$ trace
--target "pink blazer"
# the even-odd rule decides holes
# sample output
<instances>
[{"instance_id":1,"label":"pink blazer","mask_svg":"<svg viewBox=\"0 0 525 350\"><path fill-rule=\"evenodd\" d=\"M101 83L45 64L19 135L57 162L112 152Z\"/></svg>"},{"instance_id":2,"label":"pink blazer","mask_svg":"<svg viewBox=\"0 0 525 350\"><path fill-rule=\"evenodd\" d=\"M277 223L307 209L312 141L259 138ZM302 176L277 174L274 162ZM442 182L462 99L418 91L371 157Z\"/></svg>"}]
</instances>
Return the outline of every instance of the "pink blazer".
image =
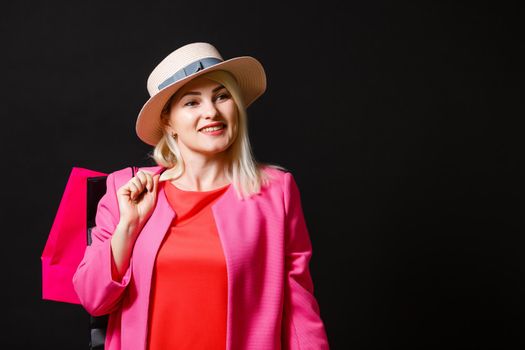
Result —
<instances>
[{"instance_id":1,"label":"pink blazer","mask_svg":"<svg viewBox=\"0 0 525 350\"><path fill-rule=\"evenodd\" d=\"M228 295L226 345L226 350L319 350L330 349L318 304L313 294L313 284L309 269L312 248L301 206L300 193L292 174L267 166L264 171L274 177L270 185L263 188L260 194L243 201L237 199L233 185L213 204L212 209L226 258L228 285ZM121 281L113 281L111 273L112 256L110 245L110 238L119 220L119 213L116 190L131 178L130 168L111 172L107 178L107 193L100 199L96 216L96 226L92 232L92 245L87 247L73 278L73 285L84 308L93 316L110 314L105 346L107 350L146 350L147 340L148 311L152 274L157 252L170 225L176 214L168 203L164 191L160 188L155 209L136 241L129 266ZM153 173L159 171L161 166L142 168Z\"/></svg>"}]
</instances>

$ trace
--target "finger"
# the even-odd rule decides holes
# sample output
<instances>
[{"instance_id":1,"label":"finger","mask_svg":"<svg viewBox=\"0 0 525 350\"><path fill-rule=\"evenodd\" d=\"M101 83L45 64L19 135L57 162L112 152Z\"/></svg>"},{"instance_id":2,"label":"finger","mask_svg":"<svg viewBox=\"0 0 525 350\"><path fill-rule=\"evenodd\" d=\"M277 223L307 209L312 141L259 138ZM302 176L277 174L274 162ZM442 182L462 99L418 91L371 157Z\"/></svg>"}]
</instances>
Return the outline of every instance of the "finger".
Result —
<instances>
[{"instance_id":1,"label":"finger","mask_svg":"<svg viewBox=\"0 0 525 350\"><path fill-rule=\"evenodd\" d=\"M152 191L153 185L153 181L151 173L143 171L140 171L140 178L146 189L150 192Z\"/></svg>"},{"instance_id":2,"label":"finger","mask_svg":"<svg viewBox=\"0 0 525 350\"><path fill-rule=\"evenodd\" d=\"M147 180L147 182L146 186L149 192L151 192L153 189L153 183L154 181L151 174L150 173L146 173L145 175Z\"/></svg>"},{"instance_id":3,"label":"finger","mask_svg":"<svg viewBox=\"0 0 525 350\"><path fill-rule=\"evenodd\" d=\"M136 174L138 175L145 189L146 188L150 193L153 187L153 180L151 175L149 172L141 171L140 171Z\"/></svg>"},{"instance_id":4,"label":"finger","mask_svg":"<svg viewBox=\"0 0 525 350\"><path fill-rule=\"evenodd\" d=\"M160 174L156 174L158 175L153 176L153 188L154 192L156 192L158 187L160 176Z\"/></svg>"},{"instance_id":5,"label":"finger","mask_svg":"<svg viewBox=\"0 0 525 350\"><path fill-rule=\"evenodd\" d=\"M138 172L137 173L136 178L139 180L142 186L142 189L148 189L148 181L146 172L140 171Z\"/></svg>"},{"instance_id":6,"label":"finger","mask_svg":"<svg viewBox=\"0 0 525 350\"><path fill-rule=\"evenodd\" d=\"M143 171L139 171L136 176L144 187L147 187L147 182L148 182L147 178L147 174Z\"/></svg>"},{"instance_id":7,"label":"finger","mask_svg":"<svg viewBox=\"0 0 525 350\"><path fill-rule=\"evenodd\" d=\"M142 182L145 182L147 173L143 171L139 171L137 172L135 177L139 178Z\"/></svg>"},{"instance_id":8,"label":"finger","mask_svg":"<svg viewBox=\"0 0 525 350\"><path fill-rule=\"evenodd\" d=\"M130 198L133 200L137 197L140 192L140 190L138 186L135 182L131 181L129 186L130 194Z\"/></svg>"},{"instance_id":9,"label":"finger","mask_svg":"<svg viewBox=\"0 0 525 350\"><path fill-rule=\"evenodd\" d=\"M142 192L144 189L144 185L139 177L135 177L131 180L133 184L135 184L139 192Z\"/></svg>"}]
</instances>

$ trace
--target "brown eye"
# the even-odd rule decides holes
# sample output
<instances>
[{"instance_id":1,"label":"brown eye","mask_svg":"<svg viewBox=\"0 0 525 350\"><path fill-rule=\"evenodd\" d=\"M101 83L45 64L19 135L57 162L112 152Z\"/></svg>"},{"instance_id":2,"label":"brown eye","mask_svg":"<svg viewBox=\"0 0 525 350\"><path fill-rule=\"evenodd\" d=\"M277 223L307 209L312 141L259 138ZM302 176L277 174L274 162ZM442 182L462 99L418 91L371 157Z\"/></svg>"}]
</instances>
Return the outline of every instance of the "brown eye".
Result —
<instances>
[{"instance_id":1,"label":"brown eye","mask_svg":"<svg viewBox=\"0 0 525 350\"><path fill-rule=\"evenodd\" d=\"M216 99L226 99L230 98L230 95L226 93L221 93L223 94L218 95Z\"/></svg>"}]
</instances>

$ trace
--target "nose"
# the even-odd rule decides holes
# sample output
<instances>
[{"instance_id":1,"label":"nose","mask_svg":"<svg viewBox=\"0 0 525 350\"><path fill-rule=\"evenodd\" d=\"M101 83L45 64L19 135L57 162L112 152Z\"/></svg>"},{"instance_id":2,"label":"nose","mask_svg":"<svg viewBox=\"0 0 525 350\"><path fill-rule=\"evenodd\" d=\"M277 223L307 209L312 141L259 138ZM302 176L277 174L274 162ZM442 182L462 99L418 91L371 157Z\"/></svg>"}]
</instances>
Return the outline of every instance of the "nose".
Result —
<instances>
[{"instance_id":1,"label":"nose","mask_svg":"<svg viewBox=\"0 0 525 350\"><path fill-rule=\"evenodd\" d=\"M207 101L207 102L203 104L203 109L202 114L206 119L213 118L214 118L219 115L218 110L213 102L214 101Z\"/></svg>"}]
</instances>

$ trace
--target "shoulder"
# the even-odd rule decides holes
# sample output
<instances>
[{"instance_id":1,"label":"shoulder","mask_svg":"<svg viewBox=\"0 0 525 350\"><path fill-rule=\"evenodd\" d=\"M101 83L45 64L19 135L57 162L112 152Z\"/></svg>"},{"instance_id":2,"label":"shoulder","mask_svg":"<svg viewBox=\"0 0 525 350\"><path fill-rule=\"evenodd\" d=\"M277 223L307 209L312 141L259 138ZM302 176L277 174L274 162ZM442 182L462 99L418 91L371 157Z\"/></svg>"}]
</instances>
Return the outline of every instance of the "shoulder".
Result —
<instances>
[{"instance_id":1,"label":"shoulder","mask_svg":"<svg viewBox=\"0 0 525 350\"><path fill-rule=\"evenodd\" d=\"M297 189L297 185L294 176L290 170L278 165L266 164L261 167L261 169L267 176L268 180L268 186L275 188L278 188L282 192L286 193Z\"/></svg>"},{"instance_id":2,"label":"shoulder","mask_svg":"<svg viewBox=\"0 0 525 350\"><path fill-rule=\"evenodd\" d=\"M113 177L124 175L129 175L129 177L132 173L132 166L129 166L115 170L108 175L110 175L115 176ZM144 171L152 173L154 173L158 171L164 167L160 166L148 166L146 167L136 167L137 171Z\"/></svg>"},{"instance_id":3,"label":"shoulder","mask_svg":"<svg viewBox=\"0 0 525 350\"><path fill-rule=\"evenodd\" d=\"M278 186L282 187L285 181L285 177L289 170L281 166L272 164L264 164L260 166L261 173L263 173L265 178L267 179L270 186Z\"/></svg>"},{"instance_id":4,"label":"shoulder","mask_svg":"<svg viewBox=\"0 0 525 350\"><path fill-rule=\"evenodd\" d=\"M283 184L286 182L294 181L294 176L292 172L288 169L279 165L269 164L263 164L265 165L261 165L261 170L275 181L279 183Z\"/></svg>"},{"instance_id":5,"label":"shoulder","mask_svg":"<svg viewBox=\"0 0 525 350\"><path fill-rule=\"evenodd\" d=\"M160 166L137 167L135 172L133 171L131 166L121 168L113 171L108 174L108 181L113 181L116 187L119 187L119 185L123 184L131 179L131 177L135 175L137 171L144 171L149 172L152 174L158 171L164 167Z\"/></svg>"},{"instance_id":6,"label":"shoulder","mask_svg":"<svg viewBox=\"0 0 525 350\"><path fill-rule=\"evenodd\" d=\"M162 169L164 169L164 167L159 165L155 165L157 166L139 167L138 167L137 171L145 171L151 173L152 175L156 173Z\"/></svg>"},{"instance_id":7,"label":"shoulder","mask_svg":"<svg viewBox=\"0 0 525 350\"><path fill-rule=\"evenodd\" d=\"M301 206L301 195L299 187L291 171L287 169L280 167L274 167L270 166L264 168L266 173L273 177L273 179L270 186L276 188L275 192L279 192L282 198L286 211L292 211L294 207Z\"/></svg>"}]
</instances>

